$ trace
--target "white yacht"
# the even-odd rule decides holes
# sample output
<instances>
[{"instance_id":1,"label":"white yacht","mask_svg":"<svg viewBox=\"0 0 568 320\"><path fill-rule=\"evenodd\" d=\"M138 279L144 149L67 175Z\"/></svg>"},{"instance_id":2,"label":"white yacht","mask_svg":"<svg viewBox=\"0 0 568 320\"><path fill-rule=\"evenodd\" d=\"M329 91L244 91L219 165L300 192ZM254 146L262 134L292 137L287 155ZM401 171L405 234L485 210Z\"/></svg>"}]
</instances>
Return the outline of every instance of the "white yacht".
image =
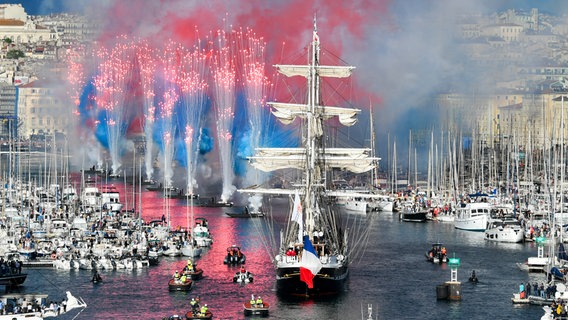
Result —
<instances>
[{"instance_id":1,"label":"white yacht","mask_svg":"<svg viewBox=\"0 0 568 320\"><path fill-rule=\"evenodd\" d=\"M518 243L524 241L524 231L521 226L520 221L512 218L501 219L495 218L497 219L492 218L488 220L487 227L485 231L485 239L489 241L501 242Z\"/></svg>"},{"instance_id":2,"label":"white yacht","mask_svg":"<svg viewBox=\"0 0 568 320\"><path fill-rule=\"evenodd\" d=\"M102 205L101 194L97 187L87 187L83 189L81 200L82 199L83 204L85 212L93 212L100 211Z\"/></svg>"},{"instance_id":3,"label":"white yacht","mask_svg":"<svg viewBox=\"0 0 568 320\"><path fill-rule=\"evenodd\" d=\"M472 202L467 204L463 207L457 208L457 212L454 221L454 225L456 229L471 231L485 231L490 214L491 204L484 202Z\"/></svg>"},{"instance_id":4,"label":"white yacht","mask_svg":"<svg viewBox=\"0 0 568 320\"><path fill-rule=\"evenodd\" d=\"M113 186L105 188L101 192L101 200L103 209L108 210L112 212L120 212L124 206L120 201L120 194L118 190Z\"/></svg>"},{"instance_id":5,"label":"white yacht","mask_svg":"<svg viewBox=\"0 0 568 320\"><path fill-rule=\"evenodd\" d=\"M368 200L364 198L359 196L354 196L356 197L350 197L345 200L345 210L356 213L365 214L367 214L366 213L368 209Z\"/></svg>"}]
</instances>

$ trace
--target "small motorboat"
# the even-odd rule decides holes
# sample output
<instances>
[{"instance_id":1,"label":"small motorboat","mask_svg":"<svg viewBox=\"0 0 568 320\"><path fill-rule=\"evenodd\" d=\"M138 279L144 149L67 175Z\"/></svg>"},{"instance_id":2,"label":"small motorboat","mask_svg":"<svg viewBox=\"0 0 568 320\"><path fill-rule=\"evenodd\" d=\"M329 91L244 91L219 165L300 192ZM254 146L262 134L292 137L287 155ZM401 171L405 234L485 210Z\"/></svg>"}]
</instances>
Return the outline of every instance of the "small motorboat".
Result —
<instances>
[{"instance_id":1,"label":"small motorboat","mask_svg":"<svg viewBox=\"0 0 568 320\"><path fill-rule=\"evenodd\" d=\"M200 312L198 312L188 311L186 314L186 319L189 320L209 319L212 319L213 316L211 312L209 311L208 311L204 314Z\"/></svg>"},{"instance_id":2,"label":"small motorboat","mask_svg":"<svg viewBox=\"0 0 568 320\"><path fill-rule=\"evenodd\" d=\"M103 279L102 278L98 272L95 272L92 277L91 281L93 284L102 283Z\"/></svg>"},{"instance_id":3,"label":"small motorboat","mask_svg":"<svg viewBox=\"0 0 568 320\"><path fill-rule=\"evenodd\" d=\"M160 261L158 256L148 256L148 261L150 266L155 266L159 265L159 261Z\"/></svg>"},{"instance_id":4,"label":"small motorboat","mask_svg":"<svg viewBox=\"0 0 568 320\"><path fill-rule=\"evenodd\" d=\"M432 248L425 254L426 256L427 261L429 261L435 263L446 263L447 261L447 252L443 244L438 242L439 243L436 243L432 244Z\"/></svg>"},{"instance_id":5,"label":"small motorboat","mask_svg":"<svg viewBox=\"0 0 568 320\"><path fill-rule=\"evenodd\" d=\"M254 276L253 278L253 274L245 270L243 266L240 271L235 274L233 278L233 282L244 284L253 282Z\"/></svg>"},{"instance_id":6,"label":"small motorboat","mask_svg":"<svg viewBox=\"0 0 568 320\"><path fill-rule=\"evenodd\" d=\"M478 279L476 275L475 270L472 270L471 276L470 276L468 281L472 283L478 283Z\"/></svg>"},{"instance_id":7,"label":"small motorboat","mask_svg":"<svg viewBox=\"0 0 568 320\"><path fill-rule=\"evenodd\" d=\"M198 280L202 278L203 276L203 269L199 268L195 268L191 270L187 269L185 269L183 270L183 274L187 276L190 279L194 280Z\"/></svg>"},{"instance_id":8,"label":"small motorboat","mask_svg":"<svg viewBox=\"0 0 568 320\"><path fill-rule=\"evenodd\" d=\"M168 286L170 291L190 291L192 287L192 283L193 281L191 279L187 278L183 280L181 279L182 278L178 279L173 278L169 280Z\"/></svg>"},{"instance_id":9,"label":"small motorboat","mask_svg":"<svg viewBox=\"0 0 568 320\"><path fill-rule=\"evenodd\" d=\"M233 245L227 248L227 254L224 260L224 264L230 265L234 265L245 264L246 260L246 256L242 253L240 247L236 246L237 245Z\"/></svg>"},{"instance_id":10,"label":"small motorboat","mask_svg":"<svg viewBox=\"0 0 568 320\"><path fill-rule=\"evenodd\" d=\"M247 301L243 304L244 310L244 315L247 316L262 316L264 317L269 315L269 304L265 302L264 301L261 305L257 304L252 305L251 303Z\"/></svg>"}]
</instances>

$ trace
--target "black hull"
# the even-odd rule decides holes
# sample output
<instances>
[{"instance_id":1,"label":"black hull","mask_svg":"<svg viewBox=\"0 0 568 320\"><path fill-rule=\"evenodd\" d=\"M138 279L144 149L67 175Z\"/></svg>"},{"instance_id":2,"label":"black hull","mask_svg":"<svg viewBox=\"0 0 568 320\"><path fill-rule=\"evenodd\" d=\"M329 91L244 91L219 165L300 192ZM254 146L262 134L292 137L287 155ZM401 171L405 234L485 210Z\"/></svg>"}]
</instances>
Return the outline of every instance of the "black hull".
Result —
<instances>
[{"instance_id":1,"label":"black hull","mask_svg":"<svg viewBox=\"0 0 568 320\"><path fill-rule=\"evenodd\" d=\"M412 222L425 222L427 219L427 212L423 211L424 212L410 212L412 213L407 212L401 213L401 218L403 221Z\"/></svg>"},{"instance_id":2,"label":"black hull","mask_svg":"<svg viewBox=\"0 0 568 320\"><path fill-rule=\"evenodd\" d=\"M159 265L159 257L149 257L148 259L150 267L151 266L155 266Z\"/></svg>"},{"instance_id":3,"label":"black hull","mask_svg":"<svg viewBox=\"0 0 568 320\"><path fill-rule=\"evenodd\" d=\"M204 201L197 201L192 205L196 206L205 207L232 207L234 203L230 202L227 203L225 202Z\"/></svg>"},{"instance_id":4,"label":"black hull","mask_svg":"<svg viewBox=\"0 0 568 320\"><path fill-rule=\"evenodd\" d=\"M335 295L340 295L344 290L345 282L348 277L348 269L345 265L339 268L322 268L313 280L314 285L312 289L308 289L307 284L300 280L299 268L281 268L277 269L277 277L276 290L279 295L288 296L308 296L313 297Z\"/></svg>"},{"instance_id":5,"label":"black hull","mask_svg":"<svg viewBox=\"0 0 568 320\"><path fill-rule=\"evenodd\" d=\"M9 286L18 286L24 283L27 277L27 274L12 274L0 276L0 285Z\"/></svg>"}]
</instances>

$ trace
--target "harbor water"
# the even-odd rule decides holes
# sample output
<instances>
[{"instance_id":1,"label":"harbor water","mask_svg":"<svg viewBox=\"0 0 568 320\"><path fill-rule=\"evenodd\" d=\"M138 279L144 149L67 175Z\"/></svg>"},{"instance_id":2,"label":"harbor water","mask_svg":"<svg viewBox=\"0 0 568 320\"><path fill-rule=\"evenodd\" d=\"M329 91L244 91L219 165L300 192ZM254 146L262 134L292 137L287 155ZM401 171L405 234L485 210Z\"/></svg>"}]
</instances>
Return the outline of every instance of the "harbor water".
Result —
<instances>
[{"instance_id":1,"label":"harbor water","mask_svg":"<svg viewBox=\"0 0 568 320\"><path fill-rule=\"evenodd\" d=\"M515 244L492 243L483 239L483 233L455 230L452 223L439 223L431 221L424 223L401 222L396 213L374 213L372 218L354 215L349 218L370 224L370 235L358 259L352 260L345 292L339 296L315 300L302 298L285 300L275 294L275 273L260 232L263 218L247 219L231 218L225 215L222 208L194 207L193 215L207 218L215 243L196 260L199 267L204 269L204 279L195 281L191 292L168 292L168 281L174 272L183 268L186 259L182 257L163 257L158 265L136 270L101 271L104 282L96 285L90 282L92 270L58 270L47 268L27 269L29 275L20 292L48 293L51 299L62 300L67 289L89 305L75 319L158 319L175 314L183 314L190 309L189 300L198 295L213 313L215 319L245 319L242 305L252 294L259 295L271 305L270 319L360 319L367 315L367 304L373 304L373 319L541 319L542 307L529 305L512 305L511 298L521 282L544 282L544 275L527 273L518 269L515 263L525 261L529 256L536 255L536 248L533 243ZM462 259L458 272L458 280L462 282L462 301L453 302L436 300L436 286L450 280L450 269L445 265L433 264L425 260L425 253L434 242L442 242L447 248L449 256ZM254 274L254 282L242 286L233 282L232 278L237 269L223 264L226 248L232 245L239 245L247 256L246 269ZM166 207L159 192L142 192L143 216L148 219L161 217ZM184 200L167 199L172 226L186 226L188 209ZM469 283L468 278L472 270L476 271L480 283ZM283 218L288 210L285 204L279 209ZM63 317L70 320L74 316L73 312Z\"/></svg>"}]
</instances>

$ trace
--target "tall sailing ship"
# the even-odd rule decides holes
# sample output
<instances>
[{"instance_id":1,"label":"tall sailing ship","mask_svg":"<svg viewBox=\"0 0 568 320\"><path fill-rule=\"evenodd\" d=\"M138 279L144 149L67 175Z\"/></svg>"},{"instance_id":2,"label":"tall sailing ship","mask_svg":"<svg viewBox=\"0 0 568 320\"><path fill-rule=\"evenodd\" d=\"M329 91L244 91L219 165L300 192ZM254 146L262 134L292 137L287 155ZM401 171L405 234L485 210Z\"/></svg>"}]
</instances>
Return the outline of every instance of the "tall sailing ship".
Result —
<instances>
[{"instance_id":1,"label":"tall sailing ship","mask_svg":"<svg viewBox=\"0 0 568 320\"><path fill-rule=\"evenodd\" d=\"M273 259L276 269L277 293L287 295L306 295L313 296L341 293L349 273L348 269L350 254L348 228L342 225L340 212L334 204L334 199L342 195L328 187L332 180L331 173L334 169L359 173L363 173L373 169L379 159L372 156L370 148L339 148L328 146L330 134L327 121L336 117L342 126L353 126L357 121L357 116L362 110L324 105L320 88L324 77L349 78L355 67L349 66L332 66L320 65L320 42L314 18L313 37L308 50L310 64L304 65L276 65L277 71L288 77L300 76L305 78L307 83L307 101L303 104L269 102L273 115L286 125L291 125L298 116L301 120L301 148L256 148L254 156L248 158L253 167L262 171L270 172L278 170L297 169L301 171L301 181L289 189L268 189L257 188L239 190L243 192L257 194L287 194L294 197L294 204L290 214L290 222L285 232L281 232L279 248Z\"/></svg>"}]
</instances>

